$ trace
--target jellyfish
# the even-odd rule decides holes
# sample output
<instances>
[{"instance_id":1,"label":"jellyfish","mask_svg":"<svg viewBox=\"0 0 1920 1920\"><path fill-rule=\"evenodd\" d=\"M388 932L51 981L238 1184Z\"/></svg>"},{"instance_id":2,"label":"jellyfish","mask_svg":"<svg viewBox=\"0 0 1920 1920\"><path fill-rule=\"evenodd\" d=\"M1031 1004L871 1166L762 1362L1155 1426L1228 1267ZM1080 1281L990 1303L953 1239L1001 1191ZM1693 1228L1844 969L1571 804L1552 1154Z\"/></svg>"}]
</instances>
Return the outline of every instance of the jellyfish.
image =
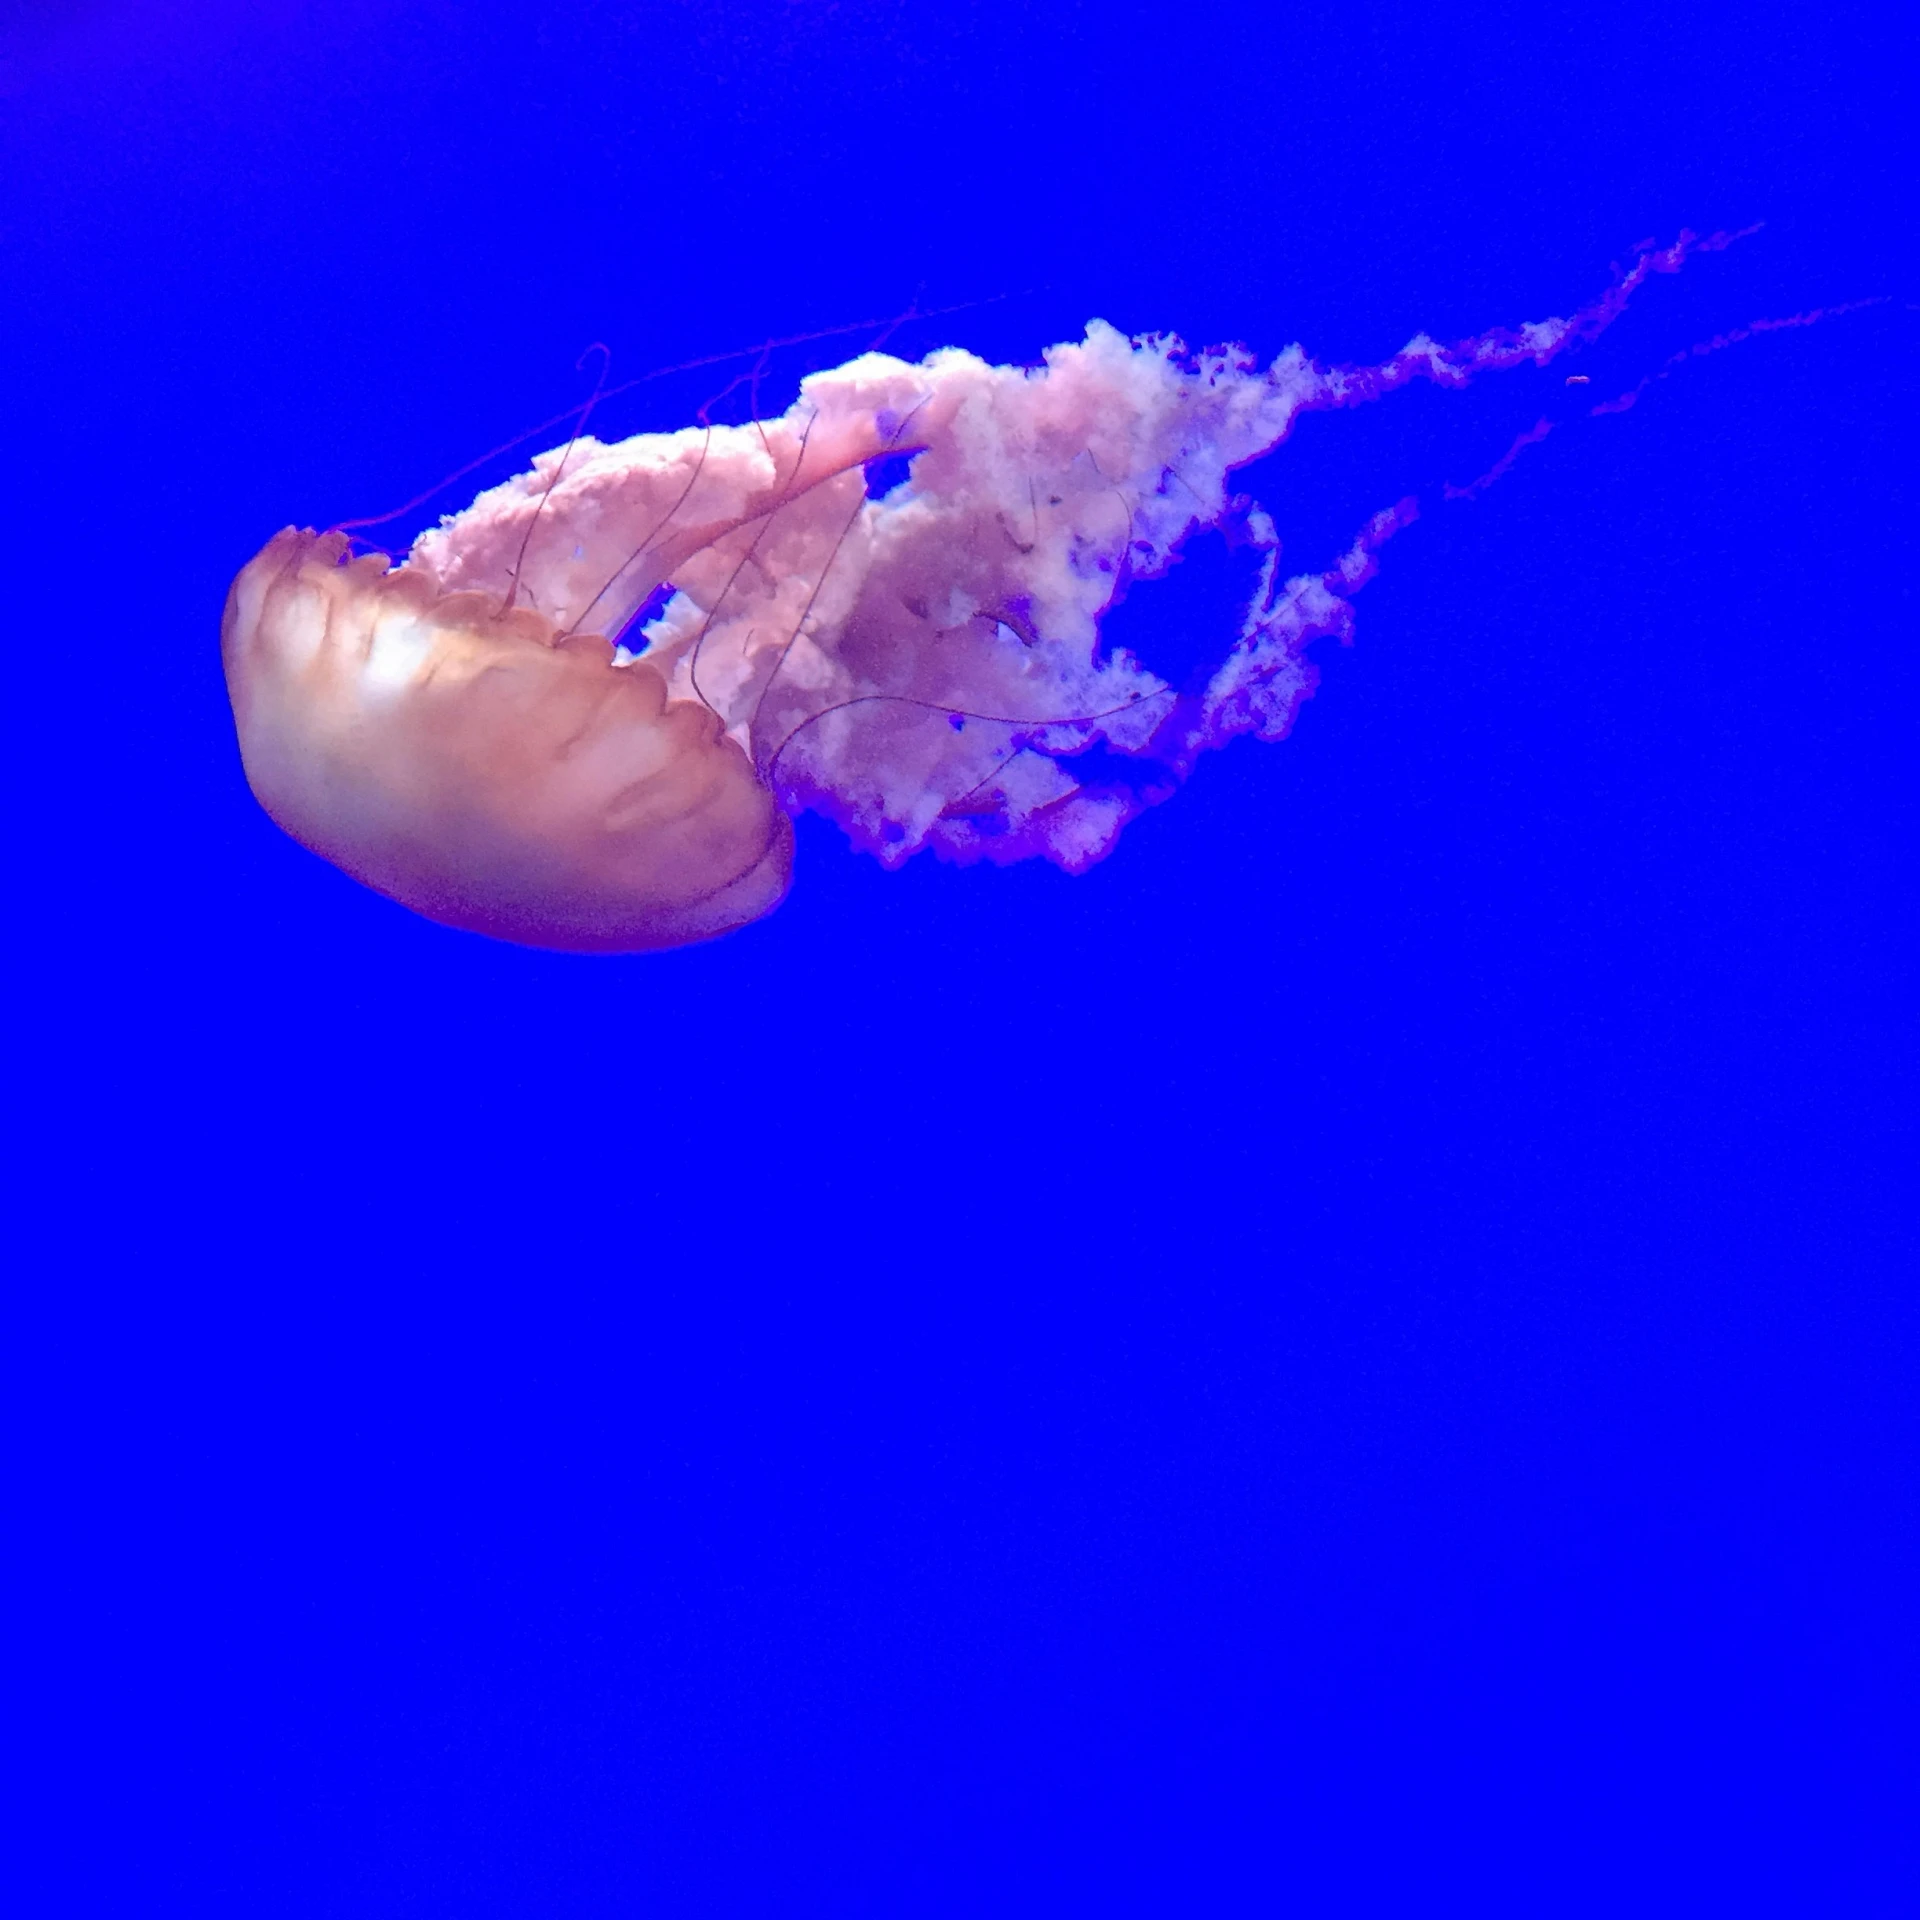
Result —
<instances>
[{"instance_id":1,"label":"jellyfish","mask_svg":"<svg viewBox=\"0 0 1920 1920\"><path fill-rule=\"evenodd\" d=\"M1030 366L992 365L956 347L911 364L876 350L807 377L783 416L602 442L583 432L424 532L397 562L338 529L281 531L236 577L223 617L222 650L245 773L262 807L288 834L366 884L437 922L529 946L634 953L707 940L767 915L789 890L797 813L812 808L890 867L924 850L961 864L1043 858L1076 873L1110 853L1128 820L1177 789L1202 753L1244 733L1280 740L1316 681L1308 644L1350 631L1353 595L1373 572L1379 547L1418 513L1412 498L1382 508L1327 569L1283 578L1272 516L1230 485L1237 470L1281 445L1303 411L1361 405L1419 378L1458 387L1484 371L1547 361L1606 327L1645 278L1738 236L1685 234L1670 248L1641 247L1600 298L1576 313L1443 345L1423 333L1379 366L1322 366L1296 344L1263 366L1242 346L1191 351L1174 335L1129 336L1098 320ZM1129 590L1167 574L1186 540L1216 529L1254 550L1258 574L1236 631L1222 633L1202 670L1176 683L1101 638L1102 620Z\"/></svg>"}]
</instances>

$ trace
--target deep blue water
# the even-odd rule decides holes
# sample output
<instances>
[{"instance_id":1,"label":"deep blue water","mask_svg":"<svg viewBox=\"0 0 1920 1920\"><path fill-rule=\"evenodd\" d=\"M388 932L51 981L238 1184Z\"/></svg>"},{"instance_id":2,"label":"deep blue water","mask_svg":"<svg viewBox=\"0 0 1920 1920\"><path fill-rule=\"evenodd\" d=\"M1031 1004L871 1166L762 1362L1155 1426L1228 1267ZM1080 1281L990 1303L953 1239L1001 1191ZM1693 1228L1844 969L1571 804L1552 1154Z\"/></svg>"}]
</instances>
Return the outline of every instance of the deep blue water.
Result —
<instances>
[{"instance_id":1,"label":"deep blue water","mask_svg":"<svg viewBox=\"0 0 1920 1920\"><path fill-rule=\"evenodd\" d=\"M36 1915L1901 1914L1915 1901L1915 399L1913 40L1876 7L1233 9L841 5L111 4L10 14L0 133L13 702L14 1423ZM794 895L766 922L706 949L587 962L451 934L366 893L277 833L242 781L215 646L227 580L275 528L379 511L584 392L580 350L604 340L621 375L907 309L985 302L893 338L1023 360L1088 319L1355 361L1576 306L1638 239L1760 221L1761 233L1651 285L1583 363L1598 395L1727 327L1875 295L1887 304L1690 361L1619 418L1575 418L1556 366L1309 419L1257 477L1298 565L1321 566L1379 506L1421 494L1289 741L1221 752L1089 874L875 866L805 819ZM1141 648L1177 650L1224 571L1201 560L1125 608ZM679 426L732 369L642 387L610 427ZM1568 422L1472 505L1444 502L1549 406ZM775 355L762 400L865 343L856 333Z\"/></svg>"}]
</instances>

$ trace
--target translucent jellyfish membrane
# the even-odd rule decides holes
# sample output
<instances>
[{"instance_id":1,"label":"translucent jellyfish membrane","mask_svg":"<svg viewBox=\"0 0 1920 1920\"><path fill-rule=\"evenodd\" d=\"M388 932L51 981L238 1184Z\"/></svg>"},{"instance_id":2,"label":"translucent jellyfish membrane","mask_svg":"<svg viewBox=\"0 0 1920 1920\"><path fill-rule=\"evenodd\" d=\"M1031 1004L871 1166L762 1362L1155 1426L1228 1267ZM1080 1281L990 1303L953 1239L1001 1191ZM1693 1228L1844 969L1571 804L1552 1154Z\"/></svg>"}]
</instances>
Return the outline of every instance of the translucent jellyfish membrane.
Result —
<instances>
[{"instance_id":1,"label":"translucent jellyfish membrane","mask_svg":"<svg viewBox=\"0 0 1920 1920\"><path fill-rule=\"evenodd\" d=\"M1307 643L1345 630L1380 545L1416 511L1410 498L1379 512L1325 572L1281 578L1272 519L1228 488L1232 472L1280 444L1302 411L1358 405L1420 377L1453 387L1486 370L1546 361L1607 325L1641 281L1731 237L1685 235L1670 249L1644 248L1601 298L1580 312L1443 346L1422 334L1376 368L1324 367L1293 346L1263 369L1240 347L1189 353L1173 336L1126 337L1100 321L1032 367L994 366L954 348L912 364L875 352L807 378L781 418L559 447L420 536L397 567L336 532L282 531L237 577L222 642L246 772L260 803L288 833L371 886L440 922L538 946L607 952L653 949L711 937L769 912L789 885L795 812L811 806L889 866L927 847L954 861L1044 859L1078 872L1109 852L1130 817L1175 789L1201 752L1244 732L1278 740L1314 683ZM1218 528L1255 549L1260 572L1236 632L1222 632L1205 671L1175 686L1100 639L1101 620L1127 587L1166 572L1186 538Z\"/></svg>"}]
</instances>

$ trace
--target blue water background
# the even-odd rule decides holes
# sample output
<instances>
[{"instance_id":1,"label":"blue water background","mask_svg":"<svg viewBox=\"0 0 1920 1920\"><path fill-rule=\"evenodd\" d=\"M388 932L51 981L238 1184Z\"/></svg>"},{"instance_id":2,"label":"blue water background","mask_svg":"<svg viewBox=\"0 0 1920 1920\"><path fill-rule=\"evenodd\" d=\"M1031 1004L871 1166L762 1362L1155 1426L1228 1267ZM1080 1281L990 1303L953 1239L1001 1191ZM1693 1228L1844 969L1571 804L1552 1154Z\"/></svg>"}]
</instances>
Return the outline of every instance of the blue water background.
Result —
<instances>
[{"instance_id":1,"label":"blue water background","mask_svg":"<svg viewBox=\"0 0 1920 1920\"><path fill-rule=\"evenodd\" d=\"M1897 1914L1915 1897L1915 320L1911 30L1877 8L905 6L882 0L580 6L211 0L16 11L0 90L13 800L15 1448L41 1915ZM1089 874L878 866L803 819L794 894L767 922L708 948L611 962L528 953L437 928L360 889L276 832L243 784L215 648L226 583L272 531L379 511L585 392L581 349L607 342L617 377L921 306L985 302L892 339L1024 360L1089 319L1355 361L1575 307L1639 239L1760 221L1761 233L1651 286L1580 366L1597 398L1741 322L1881 294L1889 304L1689 362L1620 418L1582 419L1556 365L1311 419L1254 477L1299 568L1323 566L1380 506L1421 495L1289 742L1223 751ZM1209 611L1202 565L1128 602L1143 645L1177 645ZM677 427L734 369L644 387L607 426ZM1545 412L1566 423L1473 505L1443 501ZM858 332L775 354L763 398L866 343Z\"/></svg>"}]
</instances>

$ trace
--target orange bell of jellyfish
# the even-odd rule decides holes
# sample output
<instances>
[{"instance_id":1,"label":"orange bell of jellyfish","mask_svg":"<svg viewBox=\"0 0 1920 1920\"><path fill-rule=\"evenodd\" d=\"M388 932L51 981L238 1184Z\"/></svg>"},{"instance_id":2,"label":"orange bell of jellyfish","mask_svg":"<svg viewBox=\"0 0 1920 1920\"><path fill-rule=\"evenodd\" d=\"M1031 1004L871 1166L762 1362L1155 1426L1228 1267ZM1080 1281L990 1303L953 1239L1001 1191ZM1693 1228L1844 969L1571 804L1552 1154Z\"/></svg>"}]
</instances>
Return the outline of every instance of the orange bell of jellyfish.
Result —
<instances>
[{"instance_id":1,"label":"orange bell of jellyfish","mask_svg":"<svg viewBox=\"0 0 1920 1920\"><path fill-rule=\"evenodd\" d=\"M389 568L379 555L348 561L345 537L286 529L236 577L223 618L222 651L246 775L259 803L290 836L374 888L435 921L535 947L604 952L651 950L712 938L767 914L786 894L793 855L793 826L707 708L669 697L661 675L641 662L616 666L604 637L560 634L542 615L524 607L502 614L497 599L477 592L439 593L426 578Z\"/></svg>"}]
</instances>

